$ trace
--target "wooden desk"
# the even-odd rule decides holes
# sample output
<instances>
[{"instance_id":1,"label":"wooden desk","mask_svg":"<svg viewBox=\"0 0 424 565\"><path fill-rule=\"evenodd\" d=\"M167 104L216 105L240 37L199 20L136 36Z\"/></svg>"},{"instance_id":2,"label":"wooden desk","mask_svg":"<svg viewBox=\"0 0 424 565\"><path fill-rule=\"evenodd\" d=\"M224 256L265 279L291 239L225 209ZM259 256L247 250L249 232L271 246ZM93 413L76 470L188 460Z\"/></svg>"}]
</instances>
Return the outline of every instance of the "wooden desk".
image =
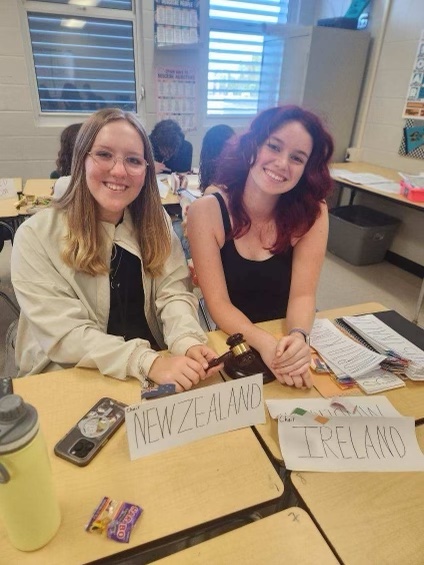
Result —
<instances>
[{"instance_id":1,"label":"wooden desk","mask_svg":"<svg viewBox=\"0 0 424 565\"><path fill-rule=\"evenodd\" d=\"M332 178L341 185L341 190L344 187L350 188L351 192L350 200L349 204L352 204L357 190L374 194L412 208L424 210L424 202L414 202L408 199L404 196L400 194L384 192L376 188L376 185L362 185L356 184L351 181L332 174ZM330 169L344 169L354 173L371 173L382 176L396 182L400 182L401 178L397 172L393 169L383 167L362 162L345 162L341 163L333 163Z\"/></svg>"},{"instance_id":2,"label":"wooden desk","mask_svg":"<svg viewBox=\"0 0 424 565\"><path fill-rule=\"evenodd\" d=\"M56 179L28 179L25 184L23 191L24 195L45 196L51 196Z\"/></svg>"},{"instance_id":3,"label":"wooden desk","mask_svg":"<svg viewBox=\"0 0 424 565\"><path fill-rule=\"evenodd\" d=\"M175 205L179 205L179 200L178 195L173 193L170 188L168 193L165 198L161 198L162 205L166 207L166 206Z\"/></svg>"},{"instance_id":4,"label":"wooden desk","mask_svg":"<svg viewBox=\"0 0 424 565\"><path fill-rule=\"evenodd\" d=\"M15 206L18 201L18 193L22 192L22 178L14 178L14 184L16 189L17 195L13 197L0 199L0 218L12 218L18 216L19 213Z\"/></svg>"},{"instance_id":5,"label":"wooden desk","mask_svg":"<svg viewBox=\"0 0 424 565\"><path fill-rule=\"evenodd\" d=\"M424 557L423 512L424 504L424 472L350 473L338 473L292 472L291 477L293 484L329 542L333 547L343 562L349 565L379 564L390 565L406 564L411 565L422 565ZM420 448L424 451L424 427L420 426L416 428Z\"/></svg>"},{"instance_id":6,"label":"wooden desk","mask_svg":"<svg viewBox=\"0 0 424 565\"><path fill-rule=\"evenodd\" d=\"M41 428L46 438L62 514L62 524L57 535L47 546L33 553L23 553L11 547L0 525L0 562L37 565L78 564L108 556L194 528L211 521L230 517L237 512L250 513L252 507L279 499L283 492L283 484L250 428L211 437L134 461L130 461L124 425L88 466L80 468L53 455L53 446L101 396L109 396L127 403L138 403L140 396L140 384L134 379L123 382L100 375L96 370L70 369L14 380L15 391L39 410ZM84 531L84 527L93 511L104 495L141 505L144 511L132 533L130 544L121 544Z\"/></svg>"},{"instance_id":7,"label":"wooden desk","mask_svg":"<svg viewBox=\"0 0 424 565\"><path fill-rule=\"evenodd\" d=\"M347 180L332 174L332 178L339 183L341 187L337 205L339 205L342 196L343 188L346 187L351 190L349 205L352 205L356 194L357 190L371 193L406 206L416 209L424 211L424 202L414 202L399 194L388 193L378 190L375 186L367 185L359 185ZM332 163L332 169L345 169L351 172L358 173L371 173L379 175L399 183L401 179L396 170L361 162L346 163ZM420 310L424 300L424 277L422 283L417 302L413 321L417 323Z\"/></svg>"},{"instance_id":8,"label":"wooden desk","mask_svg":"<svg viewBox=\"0 0 424 565\"><path fill-rule=\"evenodd\" d=\"M424 418L424 383L408 380L406 382L406 387L383 392L401 414L405 416L411 416L418 420ZM315 398L321 396L315 388L308 390L285 386L276 381L264 385L264 399ZM282 459L278 437L278 424L276 420L271 419L268 413L266 423L254 426L273 457L282 465ZM333 319L343 316L387 310L383 305L374 302L364 304L317 312L317 318L326 318ZM221 331L209 332L211 346L220 354L229 349L225 342L227 335ZM258 326L262 327L277 337L284 335L286 331L285 320L272 320L274 321L258 323ZM358 390L358 395L365 394Z\"/></svg>"},{"instance_id":9,"label":"wooden desk","mask_svg":"<svg viewBox=\"0 0 424 565\"><path fill-rule=\"evenodd\" d=\"M243 527L237 529L157 561L157 565L176 565L225 564L234 563L246 565L256 565L260 563L268 565L280 565L284 563L296 563L296 565L314 565L318 564L335 565L339 563L307 513L302 509L295 507L282 511Z\"/></svg>"}]
</instances>

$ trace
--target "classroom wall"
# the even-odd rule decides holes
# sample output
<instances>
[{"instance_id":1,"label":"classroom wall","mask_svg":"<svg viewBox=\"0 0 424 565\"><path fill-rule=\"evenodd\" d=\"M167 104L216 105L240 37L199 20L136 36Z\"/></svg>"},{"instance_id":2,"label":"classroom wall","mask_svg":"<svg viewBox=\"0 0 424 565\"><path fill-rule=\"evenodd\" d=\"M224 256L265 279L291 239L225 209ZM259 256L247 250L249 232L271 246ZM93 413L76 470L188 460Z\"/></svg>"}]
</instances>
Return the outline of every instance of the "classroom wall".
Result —
<instances>
[{"instance_id":1,"label":"classroom wall","mask_svg":"<svg viewBox=\"0 0 424 565\"><path fill-rule=\"evenodd\" d=\"M372 5L371 31L374 38L372 58L369 62L367 72L367 81L364 86L360 110L351 146L361 148L357 159L405 172L414 173L424 172L424 160L414 159L398 155L404 124L402 114L421 31L424 30L424 0L373 0ZM390 202L378 197L361 193L355 201L400 218L402 223L390 250L424 267L424 247L423 243L424 223L423 213Z\"/></svg>"},{"instance_id":2,"label":"classroom wall","mask_svg":"<svg viewBox=\"0 0 424 565\"><path fill-rule=\"evenodd\" d=\"M424 162L398 156L398 149L402 133L403 121L401 116L421 28L424 28L424 2L420 0L373 0L371 6L370 28L373 38L373 46L352 145L360 147L359 157L363 160L413 173L424 171ZM57 119L40 124L34 108L30 88L32 77L25 57L27 46L23 39L20 0L1 0L0 37L0 176L30 178L47 177L54 168L61 130L70 123L78 121L78 117ZM155 65L194 65L199 71L199 80L205 75L207 66L206 10L202 10L201 45L193 49L154 49L153 32L153 0L140 0L143 38L143 50L140 59L144 69L145 106L141 115L149 132L156 121L154 71ZM422 243L423 214L391 204L372 196L360 196L358 201L402 218L403 224L391 248L394 252L424 266L424 253ZM342 16L350 4L350 0L303 0L298 12L306 25L311 23L320 17ZM201 141L206 130L219 120L208 120L203 112L205 93L198 89L198 130L186 136L194 144L194 165L198 162ZM248 123L241 119L235 126L237 131L243 130Z\"/></svg>"}]
</instances>

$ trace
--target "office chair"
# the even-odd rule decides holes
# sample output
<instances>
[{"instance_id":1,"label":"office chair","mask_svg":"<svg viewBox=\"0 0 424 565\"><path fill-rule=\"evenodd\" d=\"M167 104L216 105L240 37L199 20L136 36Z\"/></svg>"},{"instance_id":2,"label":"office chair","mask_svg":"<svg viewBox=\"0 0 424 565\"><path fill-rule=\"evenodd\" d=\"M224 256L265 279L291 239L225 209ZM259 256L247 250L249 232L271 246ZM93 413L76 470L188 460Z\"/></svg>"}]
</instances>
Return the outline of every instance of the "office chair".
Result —
<instances>
[{"instance_id":1,"label":"office chair","mask_svg":"<svg viewBox=\"0 0 424 565\"><path fill-rule=\"evenodd\" d=\"M8 231L10 235L7 239L10 239L13 245L14 231L12 227L6 222L0 220L0 253L4 246L4 242L6 239L5 234L4 230ZM7 294L0 290L0 297L3 298L15 314L19 318L20 310L9 297Z\"/></svg>"}]
</instances>

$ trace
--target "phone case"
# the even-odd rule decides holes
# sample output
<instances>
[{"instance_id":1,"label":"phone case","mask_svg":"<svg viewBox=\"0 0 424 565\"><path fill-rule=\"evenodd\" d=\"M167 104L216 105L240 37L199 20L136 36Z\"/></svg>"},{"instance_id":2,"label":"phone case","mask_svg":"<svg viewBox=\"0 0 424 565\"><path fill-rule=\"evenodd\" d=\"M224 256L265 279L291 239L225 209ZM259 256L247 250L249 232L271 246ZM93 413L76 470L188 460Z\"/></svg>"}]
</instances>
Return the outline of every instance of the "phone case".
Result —
<instances>
[{"instance_id":1,"label":"phone case","mask_svg":"<svg viewBox=\"0 0 424 565\"><path fill-rule=\"evenodd\" d=\"M125 418L125 410L126 404L107 397L103 397L91 408L63 438L58 441L54 448L54 453L58 456L79 466L85 466L89 463L123 423Z\"/></svg>"}]
</instances>

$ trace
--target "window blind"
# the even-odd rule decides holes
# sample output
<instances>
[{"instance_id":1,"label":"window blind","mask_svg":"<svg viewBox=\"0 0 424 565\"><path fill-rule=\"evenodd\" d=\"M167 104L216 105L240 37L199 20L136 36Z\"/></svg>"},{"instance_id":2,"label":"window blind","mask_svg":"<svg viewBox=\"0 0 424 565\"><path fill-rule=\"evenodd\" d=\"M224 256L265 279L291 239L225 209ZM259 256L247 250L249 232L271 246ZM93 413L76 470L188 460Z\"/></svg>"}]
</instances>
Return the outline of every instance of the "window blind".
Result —
<instances>
[{"instance_id":1,"label":"window blind","mask_svg":"<svg viewBox=\"0 0 424 565\"><path fill-rule=\"evenodd\" d=\"M132 21L87 17L73 17L55 14L28 12L28 20L41 112L92 112L103 107L114 106L130 111L136 111L136 93L133 26ZM131 6L130 0L121 1Z\"/></svg>"},{"instance_id":2,"label":"window blind","mask_svg":"<svg viewBox=\"0 0 424 565\"><path fill-rule=\"evenodd\" d=\"M282 43L278 43L278 48L267 45L262 24L273 25L287 22L289 0L210 0L210 22L207 101L207 115L232 115L239 116L256 114L260 106L276 104L278 96L279 72L282 60ZM274 76L270 77L270 60L275 70Z\"/></svg>"}]
</instances>

